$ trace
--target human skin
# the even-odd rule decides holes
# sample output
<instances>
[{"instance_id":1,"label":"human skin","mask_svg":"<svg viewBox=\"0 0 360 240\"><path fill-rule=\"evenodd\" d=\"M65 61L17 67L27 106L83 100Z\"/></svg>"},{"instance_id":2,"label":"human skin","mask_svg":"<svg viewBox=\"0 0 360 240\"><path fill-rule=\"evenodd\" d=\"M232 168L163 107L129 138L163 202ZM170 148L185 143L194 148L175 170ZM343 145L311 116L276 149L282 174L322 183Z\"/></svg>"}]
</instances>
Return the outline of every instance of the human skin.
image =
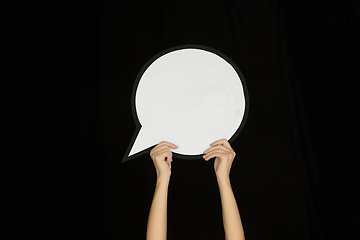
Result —
<instances>
[{"instance_id":1,"label":"human skin","mask_svg":"<svg viewBox=\"0 0 360 240\"><path fill-rule=\"evenodd\" d=\"M150 155L153 161L157 174L157 179L156 186L151 207L149 214L147 229L146 240L165 240L167 232L167 205L168 187L170 179L171 173L172 152L171 152L170 148L176 149L178 147L176 145L166 142L161 142L155 147L151 150Z\"/></svg>"},{"instance_id":2,"label":"human skin","mask_svg":"<svg viewBox=\"0 0 360 240\"><path fill-rule=\"evenodd\" d=\"M211 147L204 152L203 158L207 161L215 157L214 168L219 188L221 198L223 222L226 240L241 240L245 239L240 216L234 195L232 190L229 176L232 163L235 157L235 153L226 139L223 139L210 144ZM149 215L146 236L148 240L165 240L167 232L167 203L168 189L171 173L172 152L171 152L170 148L175 149L178 147L172 143L162 142L151 150L150 154L157 172L157 181L153 199Z\"/></svg>"},{"instance_id":3,"label":"human skin","mask_svg":"<svg viewBox=\"0 0 360 240\"><path fill-rule=\"evenodd\" d=\"M215 157L214 168L216 175L220 193L221 198L222 210L223 223L225 234L225 240L244 240L245 238L242 224L237 204L232 190L229 176L232 164L233 161L236 155L235 153L226 139L222 139L211 144L210 148L204 152L203 158L207 161L214 157Z\"/></svg>"}]
</instances>

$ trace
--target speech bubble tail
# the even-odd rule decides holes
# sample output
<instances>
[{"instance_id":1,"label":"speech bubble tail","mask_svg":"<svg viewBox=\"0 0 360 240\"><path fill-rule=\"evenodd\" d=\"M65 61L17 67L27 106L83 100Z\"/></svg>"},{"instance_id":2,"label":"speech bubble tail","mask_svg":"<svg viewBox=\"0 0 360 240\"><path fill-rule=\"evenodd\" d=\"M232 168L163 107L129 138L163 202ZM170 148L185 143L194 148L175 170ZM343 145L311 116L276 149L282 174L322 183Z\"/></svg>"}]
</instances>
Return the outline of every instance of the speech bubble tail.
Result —
<instances>
[{"instance_id":1,"label":"speech bubble tail","mask_svg":"<svg viewBox=\"0 0 360 240\"><path fill-rule=\"evenodd\" d=\"M156 141L153 137L153 134L145 128L141 127L138 133L134 135L133 140L129 146L128 150L123 158L122 162L125 162L140 155L144 154L148 151L150 147L154 146L157 142Z\"/></svg>"}]
</instances>

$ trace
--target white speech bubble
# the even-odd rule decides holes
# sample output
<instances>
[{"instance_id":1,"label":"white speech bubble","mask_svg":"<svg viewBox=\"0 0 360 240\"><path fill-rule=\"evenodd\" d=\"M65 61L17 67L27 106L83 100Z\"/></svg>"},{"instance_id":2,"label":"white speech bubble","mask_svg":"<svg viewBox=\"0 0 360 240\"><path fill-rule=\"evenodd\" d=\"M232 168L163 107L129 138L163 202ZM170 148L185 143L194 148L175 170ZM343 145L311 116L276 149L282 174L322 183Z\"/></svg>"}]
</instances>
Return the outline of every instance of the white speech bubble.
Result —
<instances>
[{"instance_id":1,"label":"white speech bubble","mask_svg":"<svg viewBox=\"0 0 360 240\"><path fill-rule=\"evenodd\" d=\"M136 109L134 113L140 124L138 133L129 148L127 158L143 151L163 141L167 141L178 145L178 149L171 150L180 156L198 156L210 147L210 143L223 138L229 140L238 130L245 116L246 101L243 83L239 75L241 71L235 69L227 60L212 52L197 48L184 48L171 51L162 55L150 64L142 74L137 86L134 103ZM125 155L123 161L128 160Z\"/></svg>"}]
</instances>

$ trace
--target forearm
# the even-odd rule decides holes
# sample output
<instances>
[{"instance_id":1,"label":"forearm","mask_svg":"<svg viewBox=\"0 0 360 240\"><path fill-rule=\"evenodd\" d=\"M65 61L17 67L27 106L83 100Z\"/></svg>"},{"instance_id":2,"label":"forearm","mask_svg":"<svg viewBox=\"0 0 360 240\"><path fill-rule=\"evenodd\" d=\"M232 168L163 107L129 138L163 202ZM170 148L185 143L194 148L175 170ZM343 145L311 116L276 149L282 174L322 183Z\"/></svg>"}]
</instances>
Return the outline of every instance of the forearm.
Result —
<instances>
[{"instance_id":1,"label":"forearm","mask_svg":"<svg viewBox=\"0 0 360 240\"><path fill-rule=\"evenodd\" d=\"M222 208L223 222L225 234L225 240L244 240L245 238L241 220L239 212L237 205L231 186L229 178L225 178L221 179L218 179L218 182L221 199Z\"/></svg>"},{"instance_id":2,"label":"forearm","mask_svg":"<svg viewBox=\"0 0 360 240\"><path fill-rule=\"evenodd\" d=\"M147 237L146 235L147 240L165 240L167 231L167 203L168 189L169 179L165 178L158 178L157 181L155 190L151 207L148 220L147 231Z\"/></svg>"}]
</instances>

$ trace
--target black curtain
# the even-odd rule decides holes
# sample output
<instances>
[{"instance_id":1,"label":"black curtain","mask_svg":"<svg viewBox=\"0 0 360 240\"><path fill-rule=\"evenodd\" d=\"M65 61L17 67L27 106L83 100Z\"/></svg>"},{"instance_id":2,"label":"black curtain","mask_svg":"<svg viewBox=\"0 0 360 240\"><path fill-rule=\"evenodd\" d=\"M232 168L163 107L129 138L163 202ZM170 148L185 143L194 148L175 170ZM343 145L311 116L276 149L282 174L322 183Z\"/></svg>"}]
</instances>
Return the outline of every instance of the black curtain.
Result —
<instances>
[{"instance_id":1,"label":"black curtain","mask_svg":"<svg viewBox=\"0 0 360 240\"><path fill-rule=\"evenodd\" d=\"M3 49L6 63L2 72L2 99L5 106L3 132L4 144L1 165L1 183L2 239L36 238L53 239L144 239L148 214L155 185L156 174L149 156L145 155L125 163L120 163L135 130L130 102L134 81L142 66L154 55L168 48L186 44L197 44L211 47L227 55L242 70L249 92L249 114L245 127L232 145L237 154L231 172L232 185L239 207L247 239L359 239L360 211L359 205L360 135L360 31L359 27L360 9L357 1L303 1L298 3L286 1L187 1L177 2L155 1L83 1L70 4L62 3L36 4L24 2L4 5L1 15L5 42ZM219 194L211 161L174 159L169 190L168 217L168 239L224 239Z\"/></svg>"}]
</instances>

